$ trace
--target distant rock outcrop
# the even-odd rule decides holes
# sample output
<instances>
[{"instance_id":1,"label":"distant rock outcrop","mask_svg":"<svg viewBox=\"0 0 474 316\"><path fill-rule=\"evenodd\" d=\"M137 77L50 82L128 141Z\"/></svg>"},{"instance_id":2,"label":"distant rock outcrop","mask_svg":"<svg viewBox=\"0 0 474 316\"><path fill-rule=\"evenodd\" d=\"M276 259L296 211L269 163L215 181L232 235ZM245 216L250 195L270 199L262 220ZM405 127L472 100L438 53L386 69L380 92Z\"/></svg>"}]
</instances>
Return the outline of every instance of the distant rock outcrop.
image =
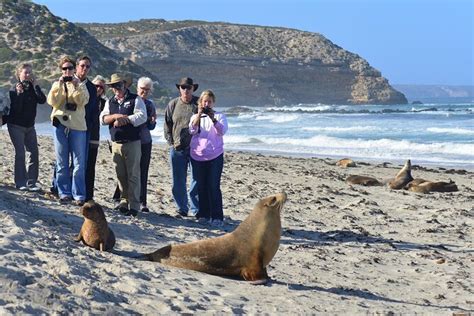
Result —
<instances>
[{"instance_id":1,"label":"distant rock outcrop","mask_svg":"<svg viewBox=\"0 0 474 316\"><path fill-rule=\"evenodd\" d=\"M114 24L79 24L108 47L159 75L162 83L172 90L176 81L182 76L190 76L200 83L201 89L212 88L216 93L219 105L285 105L302 103L351 104L407 104L405 96L391 87L386 79L364 59L337 46L320 34L284 28L190 21L140 20L133 22Z\"/></svg>"}]
</instances>

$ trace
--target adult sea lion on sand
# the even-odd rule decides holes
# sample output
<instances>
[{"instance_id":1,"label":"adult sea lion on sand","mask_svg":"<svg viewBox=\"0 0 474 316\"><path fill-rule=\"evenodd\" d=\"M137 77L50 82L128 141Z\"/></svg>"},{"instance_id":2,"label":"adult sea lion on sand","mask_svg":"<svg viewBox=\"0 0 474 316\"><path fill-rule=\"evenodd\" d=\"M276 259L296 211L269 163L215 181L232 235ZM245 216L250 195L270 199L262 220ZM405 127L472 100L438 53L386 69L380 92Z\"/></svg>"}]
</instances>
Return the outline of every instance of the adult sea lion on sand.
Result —
<instances>
[{"instance_id":1,"label":"adult sea lion on sand","mask_svg":"<svg viewBox=\"0 0 474 316\"><path fill-rule=\"evenodd\" d=\"M380 186L383 184L376 179L372 177L356 175L351 175L346 179L346 183L350 184L354 184L366 186Z\"/></svg>"},{"instance_id":2,"label":"adult sea lion on sand","mask_svg":"<svg viewBox=\"0 0 474 316\"><path fill-rule=\"evenodd\" d=\"M287 194L284 192L261 199L245 220L232 232L219 237L197 241L185 244L169 245L149 254L144 254L143 259L158 262L171 266L198 271L215 275L240 277L255 284L264 284L268 279L266 268L278 249L281 235L281 226L280 213L287 198Z\"/></svg>"},{"instance_id":3,"label":"adult sea lion on sand","mask_svg":"<svg viewBox=\"0 0 474 316\"><path fill-rule=\"evenodd\" d=\"M415 180L419 179L416 179L407 184L407 187L409 191L418 193L422 193L426 194L430 192L454 192L458 191L458 187L457 186L453 181L448 182L438 181L440 182L425 181L420 183Z\"/></svg>"},{"instance_id":4,"label":"adult sea lion on sand","mask_svg":"<svg viewBox=\"0 0 474 316\"><path fill-rule=\"evenodd\" d=\"M411 175L411 161L407 160L403 168L399 171L395 177L395 178L390 181L389 181L388 185L391 189L398 190L404 188L409 182L413 180L413 178Z\"/></svg>"},{"instance_id":5,"label":"adult sea lion on sand","mask_svg":"<svg viewBox=\"0 0 474 316\"><path fill-rule=\"evenodd\" d=\"M112 250L115 244L115 237L113 231L108 226L105 215L101 206L95 202L89 201L80 208L80 212L84 217L84 222L80 231L75 241L82 241L86 245L101 251L105 251Z\"/></svg>"}]
</instances>

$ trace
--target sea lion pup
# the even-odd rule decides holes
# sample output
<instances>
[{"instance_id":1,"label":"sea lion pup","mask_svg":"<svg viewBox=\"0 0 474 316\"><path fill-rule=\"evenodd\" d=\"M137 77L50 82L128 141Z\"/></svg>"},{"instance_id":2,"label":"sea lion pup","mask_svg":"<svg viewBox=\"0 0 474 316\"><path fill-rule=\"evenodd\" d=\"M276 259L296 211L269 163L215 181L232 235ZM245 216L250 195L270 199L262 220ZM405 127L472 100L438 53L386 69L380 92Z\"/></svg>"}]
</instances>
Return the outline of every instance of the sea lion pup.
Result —
<instances>
[{"instance_id":1,"label":"sea lion pup","mask_svg":"<svg viewBox=\"0 0 474 316\"><path fill-rule=\"evenodd\" d=\"M233 232L217 237L184 244L168 245L152 253L145 254L142 259L158 262L171 266L198 271L215 275L235 277L240 277L255 284L263 284L267 282L268 278L266 267L274 256L279 247L281 232L281 226L280 213L287 198L287 194L283 192L278 194L266 197L260 200L248 216Z\"/></svg>"},{"instance_id":2,"label":"sea lion pup","mask_svg":"<svg viewBox=\"0 0 474 316\"><path fill-rule=\"evenodd\" d=\"M113 231L108 226L105 215L101 206L93 201L89 201L80 208L80 212L84 217L84 222L80 231L75 241L77 242L82 241L86 245L101 251L111 251L115 244L115 237Z\"/></svg>"},{"instance_id":3,"label":"sea lion pup","mask_svg":"<svg viewBox=\"0 0 474 316\"><path fill-rule=\"evenodd\" d=\"M426 194L430 192L454 192L458 191L458 188L454 181L446 182L441 181L437 182L425 181L421 183L417 183L416 181L411 181L407 186L409 191L418 193L422 193Z\"/></svg>"},{"instance_id":4,"label":"sea lion pup","mask_svg":"<svg viewBox=\"0 0 474 316\"><path fill-rule=\"evenodd\" d=\"M354 184L366 186L380 186L383 184L376 179L372 177L356 175L351 175L346 179L346 183L350 184Z\"/></svg>"},{"instance_id":5,"label":"sea lion pup","mask_svg":"<svg viewBox=\"0 0 474 316\"><path fill-rule=\"evenodd\" d=\"M403 168L399 171L395 177L395 178L390 181L389 181L388 185L391 189L398 190L404 188L409 182L413 180L413 178L411 175L411 161L408 159L405 164Z\"/></svg>"},{"instance_id":6,"label":"sea lion pup","mask_svg":"<svg viewBox=\"0 0 474 316\"><path fill-rule=\"evenodd\" d=\"M340 160L336 162L336 166L339 166L343 168L352 167L356 167L356 163L352 160L349 158L343 158L345 159L340 159Z\"/></svg>"}]
</instances>

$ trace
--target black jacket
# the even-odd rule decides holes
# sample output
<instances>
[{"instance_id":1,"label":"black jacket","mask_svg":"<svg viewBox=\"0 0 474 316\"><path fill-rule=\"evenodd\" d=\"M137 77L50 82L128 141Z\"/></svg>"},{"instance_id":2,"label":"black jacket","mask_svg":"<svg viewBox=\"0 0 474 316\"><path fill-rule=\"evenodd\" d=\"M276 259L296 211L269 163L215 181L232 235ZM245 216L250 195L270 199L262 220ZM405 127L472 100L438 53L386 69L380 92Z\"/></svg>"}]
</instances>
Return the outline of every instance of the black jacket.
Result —
<instances>
[{"instance_id":1,"label":"black jacket","mask_svg":"<svg viewBox=\"0 0 474 316\"><path fill-rule=\"evenodd\" d=\"M24 87L24 92L18 95L16 91L10 91L10 97L11 103L10 108L10 112L7 118L7 122L16 125L29 128L34 126L37 112L37 104L42 104L46 102L46 98L45 94L41 90L41 89L37 84L34 88L31 84L29 87Z\"/></svg>"}]
</instances>

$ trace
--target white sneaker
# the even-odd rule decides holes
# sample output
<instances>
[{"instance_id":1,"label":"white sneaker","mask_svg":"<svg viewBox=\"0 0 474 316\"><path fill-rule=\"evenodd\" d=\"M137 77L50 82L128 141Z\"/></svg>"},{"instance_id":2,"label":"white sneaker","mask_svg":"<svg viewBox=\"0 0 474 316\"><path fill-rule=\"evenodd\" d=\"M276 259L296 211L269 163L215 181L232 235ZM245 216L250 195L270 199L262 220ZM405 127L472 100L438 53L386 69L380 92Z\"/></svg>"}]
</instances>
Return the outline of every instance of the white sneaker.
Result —
<instances>
[{"instance_id":1,"label":"white sneaker","mask_svg":"<svg viewBox=\"0 0 474 316\"><path fill-rule=\"evenodd\" d=\"M24 186L22 186L18 188L20 191L27 191L28 189L28 187Z\"/></svg>"},{"instance_id":2,"label":"white sneaker","mask_svg":"<svg viewBox=\"0 0 474 316\"><path fill-rule=\"evenodd\" d=\"M28 191L33 192L37 192L41 190L41 188L35 185L30 186L28 187Z\"/></svg>"}]
</instances>

